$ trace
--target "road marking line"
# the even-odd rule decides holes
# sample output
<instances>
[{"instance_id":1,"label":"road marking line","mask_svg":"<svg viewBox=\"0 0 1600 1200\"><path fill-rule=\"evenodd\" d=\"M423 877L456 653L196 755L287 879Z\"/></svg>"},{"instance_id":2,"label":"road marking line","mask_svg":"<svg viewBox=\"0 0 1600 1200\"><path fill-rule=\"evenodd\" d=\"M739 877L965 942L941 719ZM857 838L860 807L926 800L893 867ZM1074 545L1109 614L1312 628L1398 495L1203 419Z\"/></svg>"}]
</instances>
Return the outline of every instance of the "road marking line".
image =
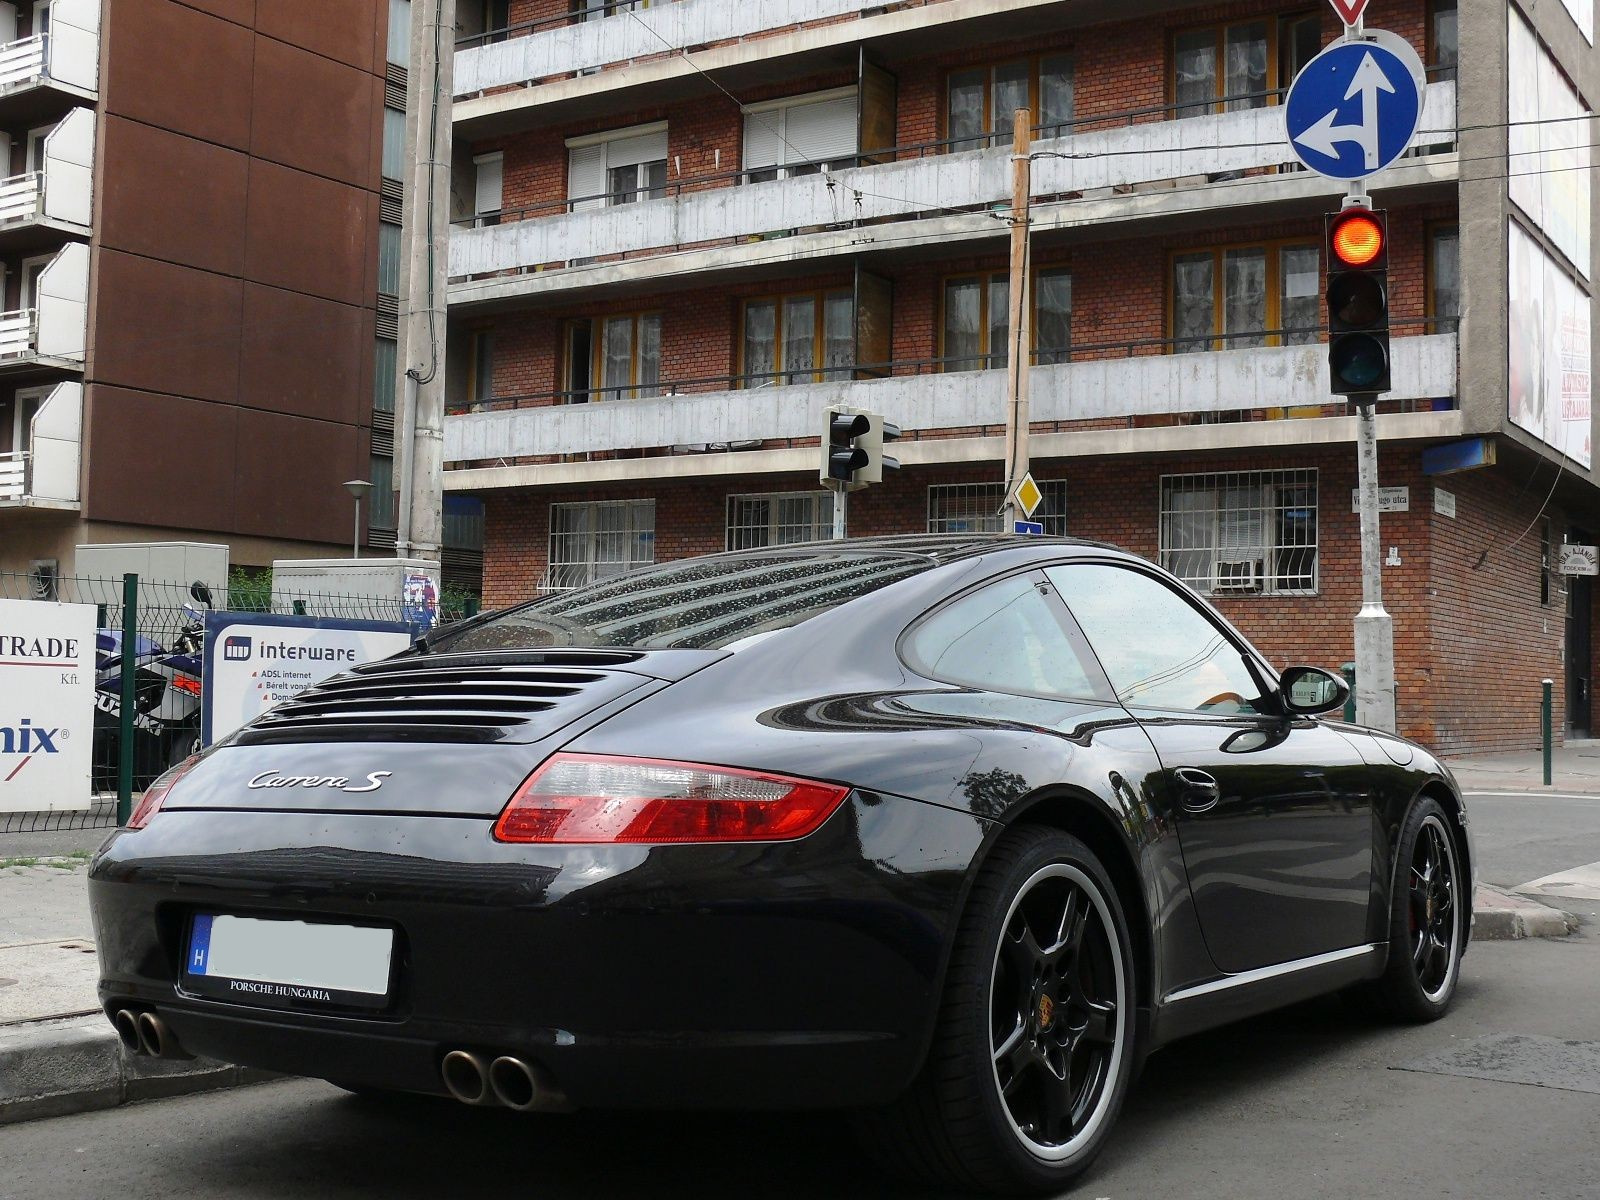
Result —
<instances>
[{"instance_id":1,"label":"road marking line","mask_svg":"<svg viewBox=\"0 0 1600 1200\"><path fill-rule=\"evenodd\" d=\"M1600 802L1600 793L1570 793L1535 791L1478 791L1464 788L1463 794L1467 796L1494 797L1578 800Z\"/></svg>"}]
</instances>

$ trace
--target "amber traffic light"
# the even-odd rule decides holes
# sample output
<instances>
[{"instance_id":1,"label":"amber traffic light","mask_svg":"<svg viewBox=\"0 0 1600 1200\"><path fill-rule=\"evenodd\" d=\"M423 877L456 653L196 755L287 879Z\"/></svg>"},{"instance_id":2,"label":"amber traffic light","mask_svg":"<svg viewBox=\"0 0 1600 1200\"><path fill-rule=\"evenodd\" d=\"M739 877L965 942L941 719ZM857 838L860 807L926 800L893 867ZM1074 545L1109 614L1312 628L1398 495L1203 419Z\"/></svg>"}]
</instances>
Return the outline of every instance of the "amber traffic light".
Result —
<instances>
[{"instance_id":1,"label":"amber traffic light","mask_svg":"<svg viewBox=\"0 0 1600 1200\"><path fill-rule=\"evenodd\" d=\"M1370 398L1391 390L1391 375L1387 277L1388 247L1386 213L1354 205L1327 217L1327 245L1328 267L1326 296L1329 326L1328 356L1331 392L1349 397Z\"/></svg>"}]
</instances>

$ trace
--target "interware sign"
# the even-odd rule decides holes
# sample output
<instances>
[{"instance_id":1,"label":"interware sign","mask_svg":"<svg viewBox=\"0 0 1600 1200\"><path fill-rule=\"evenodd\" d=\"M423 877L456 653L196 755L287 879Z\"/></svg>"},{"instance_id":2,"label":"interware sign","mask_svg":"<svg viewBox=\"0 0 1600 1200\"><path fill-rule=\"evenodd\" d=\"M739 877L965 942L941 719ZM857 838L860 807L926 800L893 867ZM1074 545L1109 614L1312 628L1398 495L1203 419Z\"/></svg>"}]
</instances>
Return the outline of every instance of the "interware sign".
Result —
<instances>
[{"instance_id":1,"label":"interware sign","mask_svg":"<svg viewBox=\"0 0 1600 1200\"><path fill-rule=\"evenodd\" d=\"M0 599L0 811L26 812L88 808L91 801L91 773L94 724L95 606Z\"/></svg>"}]
</instances>

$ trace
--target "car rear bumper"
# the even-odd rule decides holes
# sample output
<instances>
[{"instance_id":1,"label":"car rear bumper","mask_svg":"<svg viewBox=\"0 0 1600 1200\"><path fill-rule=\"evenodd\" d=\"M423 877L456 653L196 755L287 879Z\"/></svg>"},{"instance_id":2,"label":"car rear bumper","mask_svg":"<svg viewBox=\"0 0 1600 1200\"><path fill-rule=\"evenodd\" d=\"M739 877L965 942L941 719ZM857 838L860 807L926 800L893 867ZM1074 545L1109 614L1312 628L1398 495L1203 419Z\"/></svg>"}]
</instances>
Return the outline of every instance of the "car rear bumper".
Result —
<instances>
[{"instance_id":1,"label":"car rear bumper","mask_svg":"<svg viewBox=\"0 0 1600 1200\"><path fill-rule=\"evenodd\" d=\"M817 1107L886 1101L910 1083L925 1052L966 872L983 834L975 818L908 800L857 794L816 833L797 842L740 846L505 846L492 841L492 821L471 818L246 812L163 812L145 830L115 834L91 866L89 888L101 959L100 999L109 1014L123 1007L155 1009L187 1051L239 1064L375 1087L443 1093L439 1063L452 1049L514 1055L541 1066L578 1107ZM277 1009L198 996L184 987L179 973L192 916L200 912L393 925L397 964L389 1004L381 1011L335 1010L294 1000Z\"/></svg>"}]
</instances>

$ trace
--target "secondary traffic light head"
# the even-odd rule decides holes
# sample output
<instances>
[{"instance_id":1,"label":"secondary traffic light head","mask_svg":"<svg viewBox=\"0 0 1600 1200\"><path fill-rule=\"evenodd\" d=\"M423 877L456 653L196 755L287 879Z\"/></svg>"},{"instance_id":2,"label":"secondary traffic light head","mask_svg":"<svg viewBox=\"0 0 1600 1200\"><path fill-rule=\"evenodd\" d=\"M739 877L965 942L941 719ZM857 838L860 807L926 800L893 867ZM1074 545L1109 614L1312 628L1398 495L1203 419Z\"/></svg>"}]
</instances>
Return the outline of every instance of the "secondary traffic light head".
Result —
<instances>
[{"instance_id":1,"label":"secondary traffic light head","mask_svg":"<svg viewBox=\"0 0 1600 1200\"><path fill-rule=\"evenodd\" d=\"M819 476L822 482L852 483L856 471L868 465L869 455L865 448L857 444L857 440L869 432L870 422L867 414L842 411L829 407L825 410L826 434L822 444L823 460Z\"/></svg>"},{"instance_id":2,"label":"secondary traffic light head","mask_svg":"<svg viewBox=\"0 0 1600 1200\"><path fill-rule=\"evenodd\" d=\"M1387 274L1388 248L1386 213L1353 205L1327 218L1327 302L1329 326L1328 356L1331 391L1350 397L1373 397L1391 389Z\"/></svg>"}]
</instances>

